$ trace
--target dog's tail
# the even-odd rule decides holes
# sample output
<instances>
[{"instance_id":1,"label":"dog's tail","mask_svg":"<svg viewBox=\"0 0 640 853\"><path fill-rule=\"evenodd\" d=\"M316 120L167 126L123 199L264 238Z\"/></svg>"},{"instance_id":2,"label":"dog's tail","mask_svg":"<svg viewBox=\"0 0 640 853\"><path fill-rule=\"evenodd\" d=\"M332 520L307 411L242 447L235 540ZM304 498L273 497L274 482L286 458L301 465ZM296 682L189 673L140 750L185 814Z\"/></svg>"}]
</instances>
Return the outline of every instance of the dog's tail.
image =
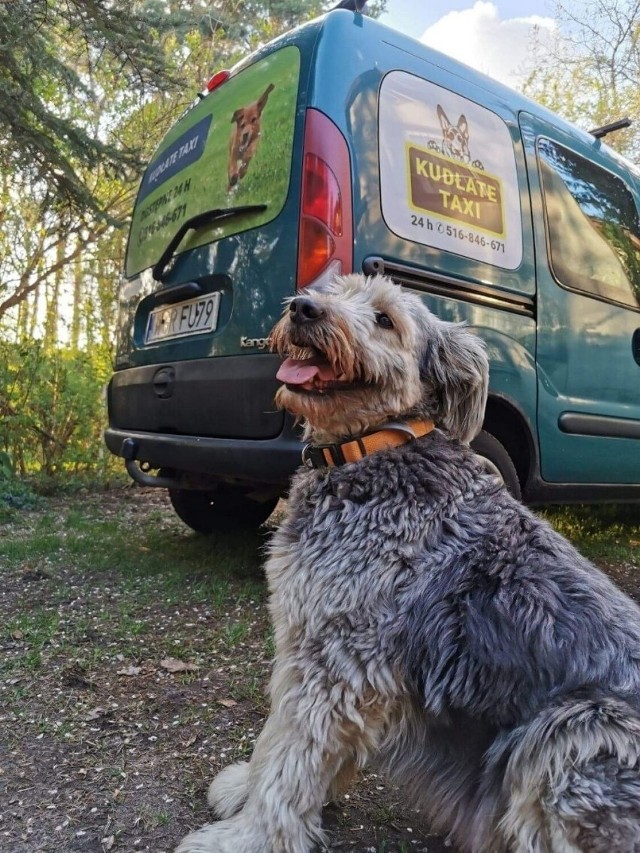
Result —
<instances>
[{"instance_id":1,"label":"dog's tail","mask_svg":"<svg viewBox=\"0 0 640 853\"><path fill-rule=\"evenodd\" d=\"M498 829L509 849L540 851L554 850L573 851L615 851L619 853L636 853L640 848L640 713L637 703L610 697L600 698L595 695L563 702L540 713L530 722L497 739L487 755L485 781L501 782Z\"/></svg>"}]
</instances>

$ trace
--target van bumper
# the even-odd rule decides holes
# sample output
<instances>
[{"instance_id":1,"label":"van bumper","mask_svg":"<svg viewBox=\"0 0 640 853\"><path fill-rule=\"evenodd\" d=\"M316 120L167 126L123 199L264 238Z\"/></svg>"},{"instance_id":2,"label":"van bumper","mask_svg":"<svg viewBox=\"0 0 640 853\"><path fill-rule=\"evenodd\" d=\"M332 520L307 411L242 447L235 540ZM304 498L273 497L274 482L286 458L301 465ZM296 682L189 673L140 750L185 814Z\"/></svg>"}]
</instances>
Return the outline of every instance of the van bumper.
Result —
<instances>
[{"instance_id":1,"label":"van bumper","mask_svg":"<svg viewBox=\"0 0 640 853\"><path fill-rule=\"evenodd\" d=\"M292 474L301 463L302 442L291 418L286 416L282 433L275 438L262 440L219 438L155 433L108 427L104 434L106 445L113 454L131 462L141 463L146 468L160 469L176 479L175 486L181 478L181 487L203 487L221 480L240 482L257 487L271 485L284 492ZM167 485L163 476L156 485Z\"/></svg>"}]
</instances>

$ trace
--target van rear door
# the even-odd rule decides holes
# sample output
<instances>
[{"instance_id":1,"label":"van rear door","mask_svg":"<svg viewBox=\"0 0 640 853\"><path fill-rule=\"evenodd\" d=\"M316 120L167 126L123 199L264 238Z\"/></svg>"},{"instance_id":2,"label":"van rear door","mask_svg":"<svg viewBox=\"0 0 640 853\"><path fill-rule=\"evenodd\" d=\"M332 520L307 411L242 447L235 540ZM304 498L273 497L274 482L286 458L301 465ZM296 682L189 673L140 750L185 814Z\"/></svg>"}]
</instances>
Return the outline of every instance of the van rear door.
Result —
<instances>
[{"instance_id":1,"label":"van rear door","mask_svg":"<svg viewBox=\"0 0 640 853\"><path fill-rule=\"evenodd\" d=\"M298 108L309 51L302 42L315 38L312 31L301 35L299 46L286 39L275 42L234 70L230 77L184 114L163 140L143 176L132 219L126 259L125 283L121 286L116 367L110 390L111 426L131 431L244 439L272 438L281 432L284 415L273 406L278 358L269 354L267 336L282 312L282 300L295 291L296 259L290 236L297 233L301 155L293 141L302 139L304 127Z\"/></svg>"},{"instance_id":2,"label":"van rear door","mask_svg":"<svg viewBox=\"0 0 640 853\"><path fill-rule=\"evenodd\" d=\"M621 160L601 153L600 141L569 134L529 114L520 115L533 201L538 290L538 419L541 472L547 483L640 483L640 245L640 225L633 181Z\"/></svg>"},{"instance_id":3,"label":"van rear door","mask_svg":"<svg viewBox=\"0 0 640 853\"><path fill-rule=\"evenodd\" d=\"M291 233L291 222L297 222L297 205L287 205L292 175L300 169L294 145L295 134L303 134L297 111L302 52L296 45L277 46L240 69L188 111L168 133L149 164L142 179L131 222L121 300L117 368L171 361L258 352L261 342L281 312L282 299L292 293L295 274L295 254L281 249L282 237Z\"/></svg>"}]
</instances>

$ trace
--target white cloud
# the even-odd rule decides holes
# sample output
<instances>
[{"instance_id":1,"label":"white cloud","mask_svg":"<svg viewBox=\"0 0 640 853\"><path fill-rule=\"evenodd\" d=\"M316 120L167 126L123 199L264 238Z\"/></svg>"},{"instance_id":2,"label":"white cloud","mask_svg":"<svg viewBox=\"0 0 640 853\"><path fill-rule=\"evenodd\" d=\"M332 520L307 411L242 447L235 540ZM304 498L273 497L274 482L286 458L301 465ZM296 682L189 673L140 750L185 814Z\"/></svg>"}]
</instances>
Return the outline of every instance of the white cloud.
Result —
<instances>
[{"instance_id":1,"label":"white cloud","mask_svg":"<svg viewBox=\"0 0 640 853\"><path fill-rule=\"evenodd\" d=\"M518 88L532 68L533 58L534 31L542 44L548 44L556 31L556 22L551 18L538 15L501 19L497 5L486 0L477 0L471 9L454 11L445 15L428 28L421 37L422 42L512 87Z\"/></svg>"}]
</instances>

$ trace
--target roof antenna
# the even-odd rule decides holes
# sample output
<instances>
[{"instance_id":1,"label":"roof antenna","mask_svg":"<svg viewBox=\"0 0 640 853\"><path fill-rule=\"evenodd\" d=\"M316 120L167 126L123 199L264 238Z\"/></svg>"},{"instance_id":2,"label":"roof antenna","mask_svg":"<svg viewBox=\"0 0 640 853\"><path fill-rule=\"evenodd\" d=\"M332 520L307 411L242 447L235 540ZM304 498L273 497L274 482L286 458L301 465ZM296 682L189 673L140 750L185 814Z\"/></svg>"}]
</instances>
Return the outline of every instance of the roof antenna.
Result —
<instances>
[{"instance_id":1,"label":"roof antenna","mask_svg":"<svg viewBox=\"0 0 640 853\"><path fill-rule=\"evenodd\" d=\"M589 133L598 139L603 137L615 131L631 126L632 122L630 118L626 117L615 122L590 130Z\"/></svg>"},{"instance_id":2,"label":"roof antenna","mask_svg":"<svg viewBox=\"0 0 640 853\"><path fill-rule=\"evenodd\" d=\"M365 5L368 0L341 0L337 5L333 7L331 11L342 9L355 12L361 12Z\"/></svg>"}]
</instances>

